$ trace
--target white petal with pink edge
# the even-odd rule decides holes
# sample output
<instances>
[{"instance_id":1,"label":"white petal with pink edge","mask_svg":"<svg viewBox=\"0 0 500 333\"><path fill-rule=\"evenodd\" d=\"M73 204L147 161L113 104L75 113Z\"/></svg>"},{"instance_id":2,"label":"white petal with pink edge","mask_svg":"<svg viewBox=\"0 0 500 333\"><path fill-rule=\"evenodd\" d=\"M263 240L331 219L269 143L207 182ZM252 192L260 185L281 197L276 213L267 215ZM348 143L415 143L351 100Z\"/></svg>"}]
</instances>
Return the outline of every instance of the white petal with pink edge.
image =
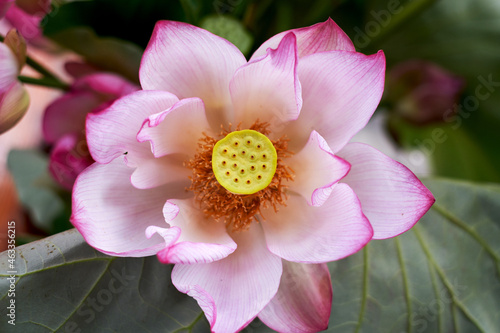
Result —
<instances>
[{"instance_id":1,"label":"white petal with pink edge","mask_svg":"<svg viewBox=\"0 0 500 333\"><path fill-rule=\"evenodd\" d=\"M282 40L277 48L269 50L265 56L255 59L238 69L230 83L231 98L235 109L235 122L242 122L243 127L252 125L258 119L263 122L278 123L297 119L302 105L302 95L301 88L297 73L297 60L296 39L294 33L289 33Z\"/></svg>"},{"instance_id":2,"label":"white petal with pink edge","mask_svg":"<svg viewBox=\"0 0 500 333\"><path fill-rule=\"evenodd\" d=\"M280 258L274 255L267 250L261 228L258 224L253 223L249 230L232 235L238 246L237 250L227 258L208 264L176 265L172 273L172 281L178 290L194 297L203 309L213 332L221 332L225 333L236 332L247 326L269 302L277 292L282 272L282 263Z\"/></svg>"},{"instance_id":3,"label":"white petal with pink edge","mask_svg":"<svg viewBox=\"0 0 500 333\"><path fill-rule=\"evenodd\" d=\"M236 244L227 233L224 223L219 223L205 216L199 207L194 203L193 199L187 199L183 200L168 200L163 208L163 213L166 221L174 228L178 228L181 231L179 237L175 239L175 243L171 241L171 234L167 230L153 229L157 232L163 232L165 241L168 246L157 254L159 259L162 263L183 264L208 263L222 259L234 252L236 248ZM147 235L150 237L151 233Z\"/></svg>"},{"instance_id":4,"label":"white petal with pink edge","mask_svg":"<svg viewBox=\"0 0 500 333\"><path fill-rule=\"evenodd\" d=\"M286 207L281 207L276 214L272 208L262 210L263 219L261 223L264 229L267 245L270 251L284 259L289 261L307 263L322 263L340 259L355 253L368 243L371 239L373 234L372 228L366 217L362 214L360 203L353 191L345 184L334 184L330 197L319 207L310 206L302 197L295 195L289 195Z\"/></svg>"},{"instance_id":5,"label":"white petal with pink edge","mask_svg":"<svg viewBox=\"0 0 500 333\"><path fill-rule=\"evenodd\" d=\"M133 169L126 166L121 157L107 164L95 163L81 173L76 180L73 190L73 212L70 220L91 246L109 255L120 256L139 257L152 255L165 246L162 238L158 236L147 239L144 232L148 226L168 226L162 214L162 208L166 200L177 196L176 189L168 187L161 187L151 190L138 190L131 185L129 180Z\"/></svg>"},{"instance_id":6,"label":"white petal with pink edge","mask_svg":"<svg viewBox=\"0 0 500 333\"><path fill-rule=\"evenodd\" d=\"M259 313L258 317L269 327L279 332L302 333L313 333L325 330L328 326L328 322L330 317L332 300L332 286L330 274L326 264L303 264L290 262L283 260L283 272L278 292L268 305Z\"/></svg>"},{"instance_id":7,"label":"white petal with pink edge","mask_svg":"<svg viewBox=\"0 0 500 333\"><path fill-rule=\"evenodd\" d=\"M365 126L377 107L383 93L385 74L385 57L382 51L374 55L368 56L356 52L332 51L319 53L302 58L299 63L299 76L302 86L302 92L304 100L302 110L299 118L288 131L292 145L303 144L308 140L306 136L314 129L327 141L331 149L335 153L343 147L359 130Z\"/></svg>"},{"instance_id":8,"label":"white petal with pink edge","mask_svg":"<svg viewBox=\"0 0 500 333\"><path fill-rule=\"evenodd\" d=\"M184 187L188 187L191 183L188 177L192 174L190 170L184 166L184 162L189 160L189 156L181 154L171 154L158 158L146 158L142 160L131 176L131 182L133 186L139 189L146 189L168 184L183 184Z\"/></svg>"},{"instance_id":9,"label":"white petal with pink edge","mask_svg":"<svg viewBox=\"0 0 500 333\"><path fill-rule=\"evenodd\" d=\"M86 123L87 139L89 149L94 160L100 163L108 163L118 156L123 154L127 154L127 163L131 166L137 166L137 162L145 158L151 158L150 145L138 142L136 136L146 119L151 115L168 109L178 101L178 98L170 93L162 91L137 91L121 98L113 103L110 107L100 112L88 115Z\"/></svg>"},{"instance_id":10,"label":"white petal with pink edge","mask_svg":"<svg viewBox=\"0 0 500 333\"><path fill-rule=\"evenodd\" d=\"M180 98L198 97L203 100L207 109L207 115L211 124L218 130L221 123L228 119L231 109L230 105L229 82L237 68L245 64L246 60L242 53L230 42L205 30L182 22L160 21L156 24L153 34L142 59L139 75L142 88L146 90L163 90L171 92Z\"/></svg>"},{"instance_id":11,"label":"white petal with pink edge","mask_svg":"<svg viewBox=\"0 0 500 333\"><path fill-rule=\"evenodd\" d=\"M349 143L338 154L352 164L349 174L341 181L346 183L353 189L360 200L363 212L373 226L375 239L383 239L396 236L410 229L429 209L435 201L433 195L407 167L395 161L368 145L359 143Z\"/></svg>"},{"instance_id":12,"label":"white petal with pink edge","mask_svg":"<svg viewBox=\"0 0 500 333\"><path fill-rule=\"evenodd\" d=\"M338 50L355 51L355 48L352 42L340 27L329 17L327 21L307 27L289 30L277 34L266 41L255 51L251 58L251 60L265 54L268 48L276 48L285 35L292 31L297 36L298 54L299 58L312 54L320 52Z\"/></svg>"},{"instance_id":13,"label":"white petal with pink edge","mask_svg":"<svg viewBox=\"0 0 500 333\"><path fill-rule=\"evenodd\" d=\"M293 169L295 173L295 177L293 181L288 184L290 190L300 194L305 198L310 205L315 206L321 206L328 198L332 190L332 186L342 178L349 172L350 166L346 161L336 156L332 153L325 140L315 131L313 131L305 147L299 152L286 160L287 165Z\"/></svg>"},{"instance_id":14,"label":"white petal with pink edge","mask_svg":"<svg viewBox=\"0 0 500 333\"><path fill-rule=\"evenodd\" d=\"M159 113L151 115L144 123L141 129L137 135L137 140L140 142L150 141L151 145L151 149L155 157L159 157L176 153L185 154L192 157L196 151L199 138L203 136L202 132L208 132L210 129L205 113L204 105L202 100L198 98L188 98L181 100L168 109Z\"/></svg>"}]
</instances>

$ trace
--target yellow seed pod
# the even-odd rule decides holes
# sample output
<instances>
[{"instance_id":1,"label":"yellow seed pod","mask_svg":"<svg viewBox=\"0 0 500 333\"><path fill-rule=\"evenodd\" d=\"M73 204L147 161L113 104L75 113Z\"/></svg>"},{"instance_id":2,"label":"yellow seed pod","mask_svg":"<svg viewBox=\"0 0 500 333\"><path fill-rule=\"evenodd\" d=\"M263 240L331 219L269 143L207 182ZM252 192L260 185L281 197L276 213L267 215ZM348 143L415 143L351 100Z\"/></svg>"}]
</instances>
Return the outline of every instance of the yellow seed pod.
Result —
<instances>
[{"instance_id":1,"label":"yellow seed pod","mask_svg":"<svg viewBox=\"0 0 500 333\"><path fill-rule=\"evenodd\" d=\"M276 171L277 163L277 152L271 141L264 135L259 132L252 130L233 131L214 145L212 156L212 167L215 177L220 184L229 191L236 194L253 194L267 187L271 182Z\"/></svg>"}]
</instances>

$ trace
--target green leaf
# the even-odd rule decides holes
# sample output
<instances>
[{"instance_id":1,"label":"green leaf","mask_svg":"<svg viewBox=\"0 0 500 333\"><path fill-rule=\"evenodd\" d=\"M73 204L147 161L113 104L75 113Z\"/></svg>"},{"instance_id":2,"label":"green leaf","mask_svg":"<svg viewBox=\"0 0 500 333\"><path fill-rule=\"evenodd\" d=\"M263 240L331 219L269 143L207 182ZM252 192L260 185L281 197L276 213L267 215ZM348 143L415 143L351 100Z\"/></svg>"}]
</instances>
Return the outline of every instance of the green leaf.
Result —
<instances>
[{"instance_id":1,"label":"green leaf","mask_svg":"<svg viewBox=\"0 0 500 333\"><path fill-rule=\"evenodd\" d=\"M373 241L360 253L330 265L334 289L333 308L329 332L495 332L500 326L500 221L500 185L477 186L470 183L441 180L425 182L436 198L436 203L413 229L393 239Z\"/></svg>"},{"instance_id":2,"label":"green leaf","mask_svg":"<svg viewBox=\"0 0 500 333\"><path fill-rule=\"evenodd\" d=\"M133 82L138 82L138 73L143 50L135 44L122 40L114 38L105 38L97 36L91 28L85 27L73 27L50 35L51 38L60 44L83 56L87 62L105 70L119 73Z\"/></svg>"},{"instance_id":3,"label":"green leaf","mask_svg":"<svg viewBox=\"0 0 500 333\"><path fill-rule=\"evenodd\" d=\"M214 16L209 16L204 18L201 23L200 27L209 31L217 35L226 39L235 45L243 54L247 54L250 50L252 46L253 40L252 36L247 32L242 23L230 16L218 15Z\"/></svg>"},{"instance_id":4,"label":"green leaf","mask_svg":"<svg viewBox=\"0 0 500 333\"><path fill-rule=\"evenodd\" d=\"M88 246L77 230L73 229L46 239L18 247L14 266L10 267L8 252L3 252L0 256L0 307L5 310L10 304L11 300L15 300L15 315L16 331L23 332L148 332L206 332L209 328L199 307L193 299L178 292L172 284L170 277L172 266L160 264L156 257L140 258L120 258L106 256ZM0 331L5 332L13 331L5 316L0 322ZM15 295L9 296L11 274L15 275Z\"/></svg>"},{"instance_id":5,"label":"green leaf","mask_svg":"<svg viewBox=\"0 0 500 333\"><path fill-rule=\"evenodd\" d=\"M26 207L30 214L35 225L39 228L49 233L54 229L53 221L64 212L64 203L54 190L56 186L48 172L48 161L47 157L39 152L27 150L13 150L9 153L7 165L10 171L13 176L21 203Z\"/></svg>"}]
</instances>

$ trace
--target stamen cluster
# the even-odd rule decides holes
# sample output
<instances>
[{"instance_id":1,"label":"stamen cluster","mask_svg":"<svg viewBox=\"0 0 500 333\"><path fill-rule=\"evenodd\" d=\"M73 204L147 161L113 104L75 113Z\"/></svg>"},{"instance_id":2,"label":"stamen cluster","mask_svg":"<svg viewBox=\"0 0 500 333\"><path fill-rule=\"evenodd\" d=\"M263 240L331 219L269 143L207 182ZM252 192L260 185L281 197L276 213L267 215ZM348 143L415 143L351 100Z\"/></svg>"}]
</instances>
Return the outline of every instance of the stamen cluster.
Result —
<instances>
[{"instance_id":1,"label":"stamen cluster","mask_svg":"<svg viewBox=\"0 0 500 333\"><path fill-rule=\"evenodd\" d=\"M282 184L286 181L292 181L294 177L294 171L285 164L283 160L293 155L288 149L288 140L285 135L277 140L271 140L276 150L278 158L276 172L270 184L265 188L255 193L246 195L232 193L225 189L217 180L212 169L212 154L215 143L233 131L222 128L218 138L214 138L204 133L198 144L198 149L196 155L185 165L192 169L191 186L187 189L194 192L195 199L199 204L205 215L226 224L228 229L234 231L246 230L257 214L263 218L261 208L271 207L277 212L280 205L286 206L287 193L286 193L287 185ZM257 131L267 136L270 132L268 123L256 121L249 129ZM236 130L240 130L239 125Z\"/></svg>"}]
</instances>

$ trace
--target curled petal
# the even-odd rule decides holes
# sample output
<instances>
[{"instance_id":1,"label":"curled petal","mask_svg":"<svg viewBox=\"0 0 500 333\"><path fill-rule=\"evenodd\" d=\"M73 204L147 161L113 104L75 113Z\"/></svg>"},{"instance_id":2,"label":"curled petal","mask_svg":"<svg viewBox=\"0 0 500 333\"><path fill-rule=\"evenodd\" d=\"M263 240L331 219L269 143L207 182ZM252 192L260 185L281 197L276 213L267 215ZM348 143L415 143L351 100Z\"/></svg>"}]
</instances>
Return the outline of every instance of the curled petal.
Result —
<instances>
[{"instance_id":1,"label":"curled petal","mask_svg":"<svg viewBox=\"0 0 500 333\"><path fill-rule=\"evenodd\" d=\"M282 208L276 213L271 209L262 210L264 219L261 223L264 229L267 244L270 251L284 259L289 261L305 263L322 263L340 259L355 253L363 247L371 240L373 233L372 227L362 212L359 201L353 191L345 184L338 184L333 187L330 197L319 207L309 206L303 198L292 195L288 198L286 207Z\"/></svg>"},{"instance_id":2,"label":"curled petal","mask_svg":"<svg viewBox=\"0 0 500 333\"><path fill-rule=\"evenodd\" d=\"M282 40L276 49L270 49L265 56L255 59L238 69L231 81L230 86L231 96L235 111L236 122L242 122L244 126L249 126L257 119L274 123L278 123L296 119L302 106L302 95L301 88L297 73L297 52L296 39L294 33L289 33Z\"/></svg>"},{"instance_id":3,"label":"curled petal","mask_svg":"<svg viewBox=\"0 0 500 333\"><path fill-rule=\"evenodd\" d=\"M310 205L315 206L321 206L328 198L332 190L332 186L342 178L349 172L350 166L346 161L336 156L332 153L325 140L315 131L313 131L306 146L298 153L287 160L287 164L295 171L295 178L289 185L290 190L300 194L305 198Z\"/></svg>"},{"instance_id":4,"label":"curled petal","mask_svg":"<svg viewBox=\"0 0 500 333\"><path fill-rule=\"evenodd\" d=\"M409 169L366 144L356 143L349 143L338 153L351 164L351 171L342 181L348 184L355 192L361 202L363 212L373 226L375 239L383 239L396 236L410 229L429 209L435 201L433 195Z\"/></svg>"},{"instance_id":5,"label":"curled petal","mask_svg":"<svg viewBox=\"0 0 500 333\"><path fill-rule=\"evenodd\" d=\"M290 262L283 260L283 274L281 278L280 286L276 295L266 307L260 312L258 317L268 326L279 332L302 333L313 333L325 330L328 326L328 322L330 317L332 300L332 285L330 275L327 264L303 264Z\"/></svg>"},{"instance_id":6,"label":"curled petal","mask_svg":"<svg viewBox=\"0 0 500 333\"><path fill-rule=\"evenodd\" d=\"M70 220L90 245L100 251L110 255L118 256L141 257L155 254L165 246L162 238L157 235L148 240L144 235L146 228L150 226L167 226L162 213L162 208L166 200L177 195L182 196L183 189L176 189L172 187L161 187L150 190L138 190L131 185L129 179L133 169L126 166L122 159L118 158L107 164L95 163L86 169L78 176L73 189L73 212Z\"/></svg>"},{"instance_id":7,"label":"curled petal","mask_svg":"<svg viewBox=\"0 0 500 333\"><path fill-rule=\"evenodd\" d=\"M128 166L137 166L137 161L146 158L151 158L151 151L148 144L138 142L136 137L144 121L151 115L168 109L178 101L178 98L170 93L161 91L137 91L121 98L115 102L108 108L100 112L89 114L86 123L87 138L89 149L94 159L100 163L108 163L122 154L126 154Z\"/></svg>"},{"instance_id":8,"label":"curled petal","mask_svg":"<svg viewBox=\"0 0 500 333\"><path fill-rule=\"evenodd\" d=\"M289 32L293 32L297 36L298 54L299 58L312 54L320 52L338 50L355 51L355 48L352 42L349 38L335 22L329 17L325 22L316 24L309 27L294 29L279 33L265 42L256 50L251 59L252 60L265 54L267 49L271 48L273 49L277 47L280 42Z\"/></svg>"},{"instance_id":9,"label":"curled petal","mask_svg":"<svg viewBox=\"0 0 500 333\"><path fill-rule=\"evenodd\" d=\"M169 21L159 21L156 25L152 36L143 56L139 74L142 88L146 90L163 90L171 92L181 99L192 97L200 97L205 104L209 121L216 131L220 129L220 124L225 122L230 115L230 107L229 82L236 69L246 63L245 57L235 46L226 40L200 28L185 23Z\"/></svg>"},{"instance_id":10,"label":"curled petal","mask_svg":"<svg viewBox=\"0 0 500 333\"><path fill-rule=\"evenodd\" d=\"M171 200L167 201L163 209L164 218L172 227L180 230L179 236L175 239L175 243L171 241L170 233L165 233L168 237L162 236L166 239L167 246L157 254L159 259L162 263L184 264L207 263L223 259L235 251L237 245L226 232L225 225L205 217L199 207L195 207L194 203L192 199L184 200Z\"/></svg>"},{"instance_id":11,"label":"curled petal","mask_svg":"<svg viewBox=\"0 0 500 333\"><path fill-rule=\"evenodd\" d=\"M261 228L255 223L245 232L234 234L233 237L238 246L235 252L223 259L209 264L176 265L172 272L172 281L178 290L195 298L204 311L213 332L236 332L247 326L269 302L277 292L282 272L282 266L281 259L268 251L265 244Z\"/></svg>"},{"instance_id":12,"label":"curled petal","mask_svg":"<svg viewBox=\"0 0 500 333\"><path fill-rule=\"evenodd\" d=\"M140 142L150 141L152 151L155 157L159 157L176 153L185 154L191 157L196 151L197 144L201 133L210 129L209 125L206 118L203 101L198 98L188 98L179 101L167 110L152 115L147 118L137 136L137 140Z\"/></svg>"},{"instance_id":13,"label":"curled petal","mask_svg":"<svg viewBox=\"0 0 500 333\"><path fill-rule=\"evenodd\" d=\"M299 77L301 81L304 101L303 107L299 118L287 131L291 139L302 144L306 143L308 133L315 129L327 141L331 149L335 153L343 147L360 129L364 127L377 107L383 92L385 73L385 59L383 51L369 57L357 52L335 51L318 53L302 58L299 64Z\"/></svg>"}]
</instances>

